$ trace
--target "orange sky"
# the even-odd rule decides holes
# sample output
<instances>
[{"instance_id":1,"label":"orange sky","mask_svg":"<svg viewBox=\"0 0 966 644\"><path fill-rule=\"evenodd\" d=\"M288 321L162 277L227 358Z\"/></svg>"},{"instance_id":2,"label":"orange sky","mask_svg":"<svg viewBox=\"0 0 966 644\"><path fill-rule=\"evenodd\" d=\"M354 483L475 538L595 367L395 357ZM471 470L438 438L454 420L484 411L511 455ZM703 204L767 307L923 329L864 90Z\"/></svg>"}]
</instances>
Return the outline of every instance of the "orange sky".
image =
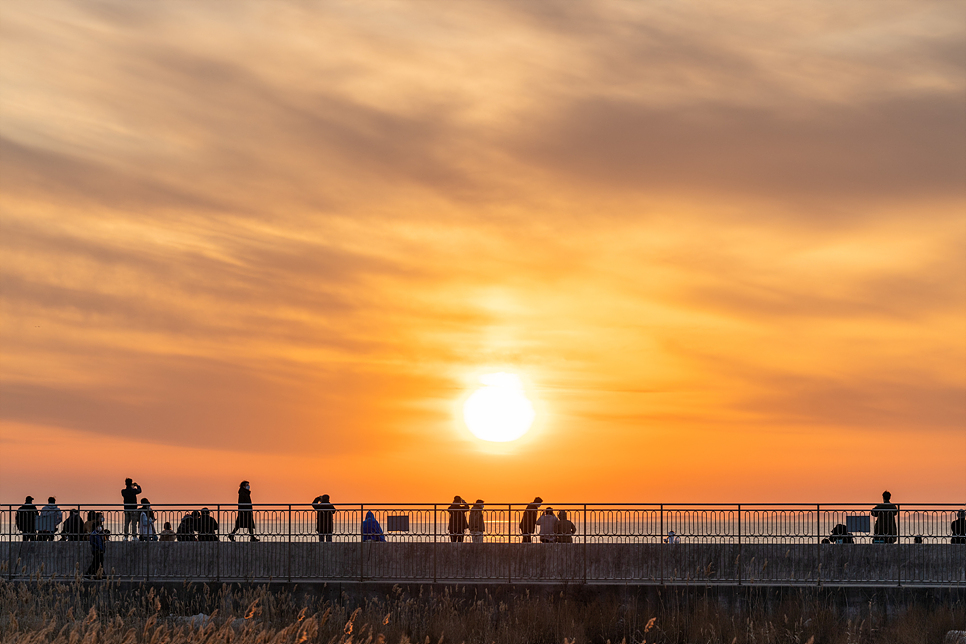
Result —
<instances>
[{"instance_id":1,"label":"orange sky","mask_svg":"<svg viewBox=\"0 0 966 644\"><path fill-rule=\"evenodd\" d=\"M0 17L0 502L55 495L63 502L117 502L123 477L133 476L156 503L233 501L238 480L250 479L255 502L306 502L327 491L335 501L447 501L454 494L491 500L690 502L872 502L888 487L898 502L966 502L966 33L960 3L911 1L705 6L690 3L350 2L209 3L41 2L6 4ZM459 403L488 371L513 371L525 379L538 420L526 438L501 448L476 440L460 422Z\"/></svg>"}]
</instances>

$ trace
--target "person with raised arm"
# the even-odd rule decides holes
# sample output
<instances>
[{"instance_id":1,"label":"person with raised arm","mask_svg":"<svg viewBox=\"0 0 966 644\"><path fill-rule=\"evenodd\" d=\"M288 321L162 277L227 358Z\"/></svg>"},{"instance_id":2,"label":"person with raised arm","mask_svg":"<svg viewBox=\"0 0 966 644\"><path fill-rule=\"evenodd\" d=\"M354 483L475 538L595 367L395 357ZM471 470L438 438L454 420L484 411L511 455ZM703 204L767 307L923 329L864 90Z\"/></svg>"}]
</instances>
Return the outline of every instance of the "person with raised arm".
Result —
<instances>
[{"instance_id":1,"label":"person with raised arm","mask_svg":"<svg viewBox=\"0 0 966 644\"><path fill-rule=\"evenodd\" d=\"M142 491L141 486L130 478L125 478L125 486L121 491L122 498L124 503L124 539L128 541L129 535L132 539L137 537L140 515L138 508L138 496Z\"/></svg>"},{"instance_id":2,"label":"person with raised arm","mask_svg":"<svg viewBox=\"0 0 966 644\"><path fill-rule=\"evenodd\" d=\"M329 495L325 494L316 497L313 501L312 505L316 512L316 530L319 536L319 542L332 542L332 537L334 530L334 519L335 509L334 505L329 502Z\"/></svg>"}]
</instances>

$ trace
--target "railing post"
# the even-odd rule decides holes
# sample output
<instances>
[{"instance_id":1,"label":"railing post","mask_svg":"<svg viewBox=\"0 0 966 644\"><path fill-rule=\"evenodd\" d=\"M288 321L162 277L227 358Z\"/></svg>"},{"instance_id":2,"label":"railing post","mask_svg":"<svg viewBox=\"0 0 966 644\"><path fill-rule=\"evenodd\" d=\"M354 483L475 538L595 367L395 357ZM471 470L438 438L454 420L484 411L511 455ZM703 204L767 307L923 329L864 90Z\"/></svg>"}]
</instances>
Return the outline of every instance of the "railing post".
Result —
<instances>
[{"instance_id":1,"label":"railing post","mask_svg":"<svg viewBox=\"0 0 966 644\"><path fill-rule=\"evenodd\" d=\"M587 551L588 547L587 534L587 505L583 504L583 522L582 530L583 536L582 540L583 542L582 546L583 552L583 582L586 586L588 577L588 555Z\"/></svg>"},{"instance_id":2,"label":"railing post","mask_svg":"<svg viewBox=\"0 0 966 644\"><path fill-rule=\"evenodd\" d=\"M660 548L660 580L662 587L665 582L665 549L663 546L663 540L665 532L664 527L664 512L663 503L660 506L660 524L659 541L658 543L662 545Z\"/></svg>"},{"instance_id":3,"label":"railing post","mask_svg":"<svg viewBox=\"0 0 966 644\"><path fill-rule=\"evenodd\" d=\"M221 552L222 548L220 544L220 533L223 529L220 504L216 505L216 512L218 528L218 532L216 535L216 539L215 543L217 543L216 550L216 581L220 582L221 578L220 572L221 570Z\"/></svg>"},{"instance_id":4,"label":"railing post","mask_svg":"<svg viewBox=\"0 0 966 644\"><path fill-rule=\"evenodd\" d=\"M437 583L437 560L438 538L438 528L437 504L434 504L433 509L433 583Z\"/></svg>"},{"instance_id":5,"label":"railing post","mask_svg":"<svg viewBox=\"0 0 966 644\"><path fill-rule=\"evenodd\" d=\"M742 556L742 515L741 504L737 504L737 523L738 531L737 529L738 549L738 577L737 582L739 586L742 584L742 563L743 565Z\"/></svg>"},{"instance_id":6,"label":"railing post","mask_svg":"<svg viewBox=\"0 0 966 644\"><path fill-rule=\"evenodd\" d=\"M822 539L821 520L821 513L820 504L816 504L816 536L817 558L817 565L816 580L817 586L821 587L822 569L822 554L821 543Z\"/></svg>"},{"instance_id":7,"label":"railing post","mask_svg":"<svg viewBox=\"0 0 966 644\"><path fill-rule=\"evenodd\" d=\"M359 579L361 583L364 579L364 537L365 539L364 527L365 515L364 504L360 504L360 520L359 524L360 528L359 557Z\"/></svg>"},{"instance_id":8,"label":"railing post","mask_svg":"<svg viewBox=\"0 0 966 644\"><path fill-rule=\"evenodd\" d=\"M292 505L288 504L288 544L287 548L288 552L288 582L291 583L292 579Z\"/></svg>"},{"instance_id":9,"label":"railing post","mask_svg":"<svg viewBox=\"0 0 966 644\"><path fill-rule=\"evenodd\" d=\"M894 550L896 559L896 566L897 586L902 587L901 577L902 561L900 520L901 512L901 504L896 504L896 544L897 548Z\"/></svg>"},{"instance_id":10,"label":"railing post","mask_svg":"<svg viewBox=\"0 0 966 644\"><path fill-rule=\"evenodd\" d=\"M511 584L512 572L512 548L511 544L512 534L512 504L508 504L507 521L507 542L508 546L507 567L507 582Z\"/></svg>"},{"instance_id":11,"label":"railing post","mask_svg":"<svg viewBox=\"0 0 966 644\"><path fill-rule=\"evenodd\" d=\"M13 549L14 537L15 515L12 509L13 505L8 505L7 509L8 517L8 578L12 580L13 576Z\"/></svg>"}]
</instances>

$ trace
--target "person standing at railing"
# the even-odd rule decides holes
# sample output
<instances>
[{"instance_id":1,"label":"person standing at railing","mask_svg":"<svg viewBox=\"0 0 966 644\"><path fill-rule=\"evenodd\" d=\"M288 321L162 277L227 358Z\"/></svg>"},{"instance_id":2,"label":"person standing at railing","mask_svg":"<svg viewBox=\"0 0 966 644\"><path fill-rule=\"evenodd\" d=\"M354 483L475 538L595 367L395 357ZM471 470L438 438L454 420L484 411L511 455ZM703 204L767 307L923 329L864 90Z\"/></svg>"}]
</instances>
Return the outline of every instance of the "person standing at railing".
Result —
<instances>
[{"instance_id":1,"label":"person standing at railing","mask_svg":"<svg viewBox=\"0 0 966 644\"><path fill-rule=\"evenodd\" d=\"M555 541L558 543L573 543L573 536L576 532L576 527L574 523L570 521L566 510L560 510L558 517L558 521L555 527Z\"/></svg>"},{"instance_id":2,"label":"person standing at railing","mask_svg":"<svg viewBox=\"0 0 966 644\"><path fill-rule=\"evenodd\" d=\"M139 539L142 541L157 541L158 539L155 524L155 514L147 498L141 498L142 506L140 510L139 524Z\"/></svg>"},{"instance_id":3,"label":"person standing at railing","mask_svg":"<svg viewBox=\"0 0 966 644\"><path fill-rule=\"evenodd\" d=\"M453 502L448 509L449 516L448 527L451 542L463 542L465 532L468 527L466 515L469 508L468 504L459 496L455 496Z\"/></svg>"},{"instance_id":4,"label":"person standing at railing","mask_svg":"<svg viewBox=\"0 0 966 644\"><path fill-rule=\"evenodd\" d=\"M22 541L34 541L36 538L36 521L39 513L36 506L34 505L32 496L26 496L24 504L18 508L16 516L16 524L17 528L22 534Z\"/></svg>"},{"instance_id":5,"label":"person standing at railing","mask_svg":"<svg viewBox=\"0 0 966 644\"><path fill-rule=\"evenodd\" d=\"M56 504L55 497L48 497L48 504L43 507L37 520L37 540L42 541L53 541L57 527L62 522L63 516L62 512Z\"/></svg>"},{"instance_id":6,"label":"person standing at railing","mask_svg":"<svg viewBox=\"0 0 966 644\"><path fill-rule=\"evenodd\" d=\"M103 527L103 515L98 514L93 528L89 536L89 541L91 546L92 558L90 565L85 573L85 577L90 578L101 575L103 571L107 539Z\"/></svg>"},{"instance_id":7,"label":"person standing at railing","mask_svg":"<svg viewBox=\"0 0 966 644\"><path fill-rule=\"evenodd\" d=\"M542 516L538 519L537 524L540 529L539 535L541 543L553 543L555 540L555 533L559 521L555 515L552 508L548 506Z\"/></svg>"},{"instance_id":8,"label":"person standing at railing","mask_svg":"<svg viewBox=\"0 0 966 644\"><path fill-rule=\"evenodd\" d=\"M532 536L536 529L536 525L538 517L538 509L543 501L538 495L532 503L528 504L523 513L519 526L522 536L522 542L529 543L532 541Z\"/></svg>"},{"instance_id":9,"label":"person standing at railing","mask_svg":"<svg viewBox=\"0 0 966 644\"><path fill-rule=\"evenodd\" d=\"M362 541L386 542L386 538L380 525L372 512L368 510L362 525Z\"/></svg>"},{"instance_id":10,"label":"person standing at railing","mask_svg":"<svg viewBox=\"0 0 966 644\"><path fill-rule=\"evenodd\" d=\"M957 514L958 518L951 523L951 532L953 536L951 540L951 544L966 544L966 510L959 510Z\"/></svg>"},{"instance_id":11,"label":"person standing at railing","mask_svg":"<svg viewBox=\"0 0 966 644\"><path fill-rule=\"evenodd\" d=\"M883 503L876 505L871 512L872 517L876 519L873 529L873 543L883 543L890 544L896 542L898 533L897 521L898 507L891 503L891 493L887 491L882 492Z\"/></svg>"},{"instance_id":12,"label":"person standing at railing","mask_svg":"<svg viewBox=\"0 0 966 644\"><path fill-rule=\"evenodd\" d=\"M93 530L96 524L96 520L97 514L95 511L91 510L87 512L87 518L83 525L83 533L88 537Z\"/></svg>"},{"instance_id":13,"label":"person standing at railing","mask_svg":"<svg viewBox=\"0 0 966 644\"><path fill-rule=\"evenodd\" d=\"M468 523L468 527L470 531L473 543L483 543L486 530L484 516L484 501L478 498L469 512Z\"/></svg>"},{"instance_id":14,"label":"person standing at railing","mask_svg":"<svg viewBox=\"0 0 966 644\"><path fill-rule=\"evenodd\" d=\"M125 515L124 530L124 539L132 538L136 537L139 523L139 514L137 503L138 497L142 492L141 486L128 477L125 481L125 487L120 491L124 502L124 511Z\"/></svg>"},{"instance_id":15,"label":"person standing at railing","mask_svg":"<svg viewBox=\"0 0 966 644\"><path fill-rule=\"evenodd\" d=\"M316 512L316 528L320 542L332 542L332 537L334 530L334 519L335 509L334 505L329 502L329 495L325 494L319 496L314 499L312 504Z\"/></svg>"},{"instance_id":16,"label":"person standing at railing","mask_svg":"<svg viewBox=\"0 0 966 644\"><path fill-rule=\"evenodd\" d=\"M228 535L229 541L235 541L234 535L240 529L247 529L250 534L250 541L257 542L260 540L254 534L255 526L253 514L253 507L250 488L250 483L247 481L242 481L238 491L238 513L234 528Z\"/></svg>"}]
</instances>

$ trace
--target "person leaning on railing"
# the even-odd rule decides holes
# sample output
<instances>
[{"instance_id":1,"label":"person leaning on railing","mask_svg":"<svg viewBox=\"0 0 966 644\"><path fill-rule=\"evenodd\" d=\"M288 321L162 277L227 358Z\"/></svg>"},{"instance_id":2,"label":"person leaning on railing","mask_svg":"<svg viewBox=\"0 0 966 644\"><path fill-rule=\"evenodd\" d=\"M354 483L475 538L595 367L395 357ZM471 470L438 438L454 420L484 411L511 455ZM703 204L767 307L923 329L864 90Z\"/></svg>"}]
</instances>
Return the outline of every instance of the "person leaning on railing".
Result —
<instances>
[{"instance_id":1,"label":"person leaning on railing","mask_svg":"<svg viewBox=\"0 0 966 644\"><path fill-rule=\"evenodd\" d=\"M316 512L316 530L319 536L319 542L331 542L334 529L334 519L335 509L334 505L329 502L329 495L325 494L316 497L313 501L312 505Z\"/></svg>"}]
</instances>

